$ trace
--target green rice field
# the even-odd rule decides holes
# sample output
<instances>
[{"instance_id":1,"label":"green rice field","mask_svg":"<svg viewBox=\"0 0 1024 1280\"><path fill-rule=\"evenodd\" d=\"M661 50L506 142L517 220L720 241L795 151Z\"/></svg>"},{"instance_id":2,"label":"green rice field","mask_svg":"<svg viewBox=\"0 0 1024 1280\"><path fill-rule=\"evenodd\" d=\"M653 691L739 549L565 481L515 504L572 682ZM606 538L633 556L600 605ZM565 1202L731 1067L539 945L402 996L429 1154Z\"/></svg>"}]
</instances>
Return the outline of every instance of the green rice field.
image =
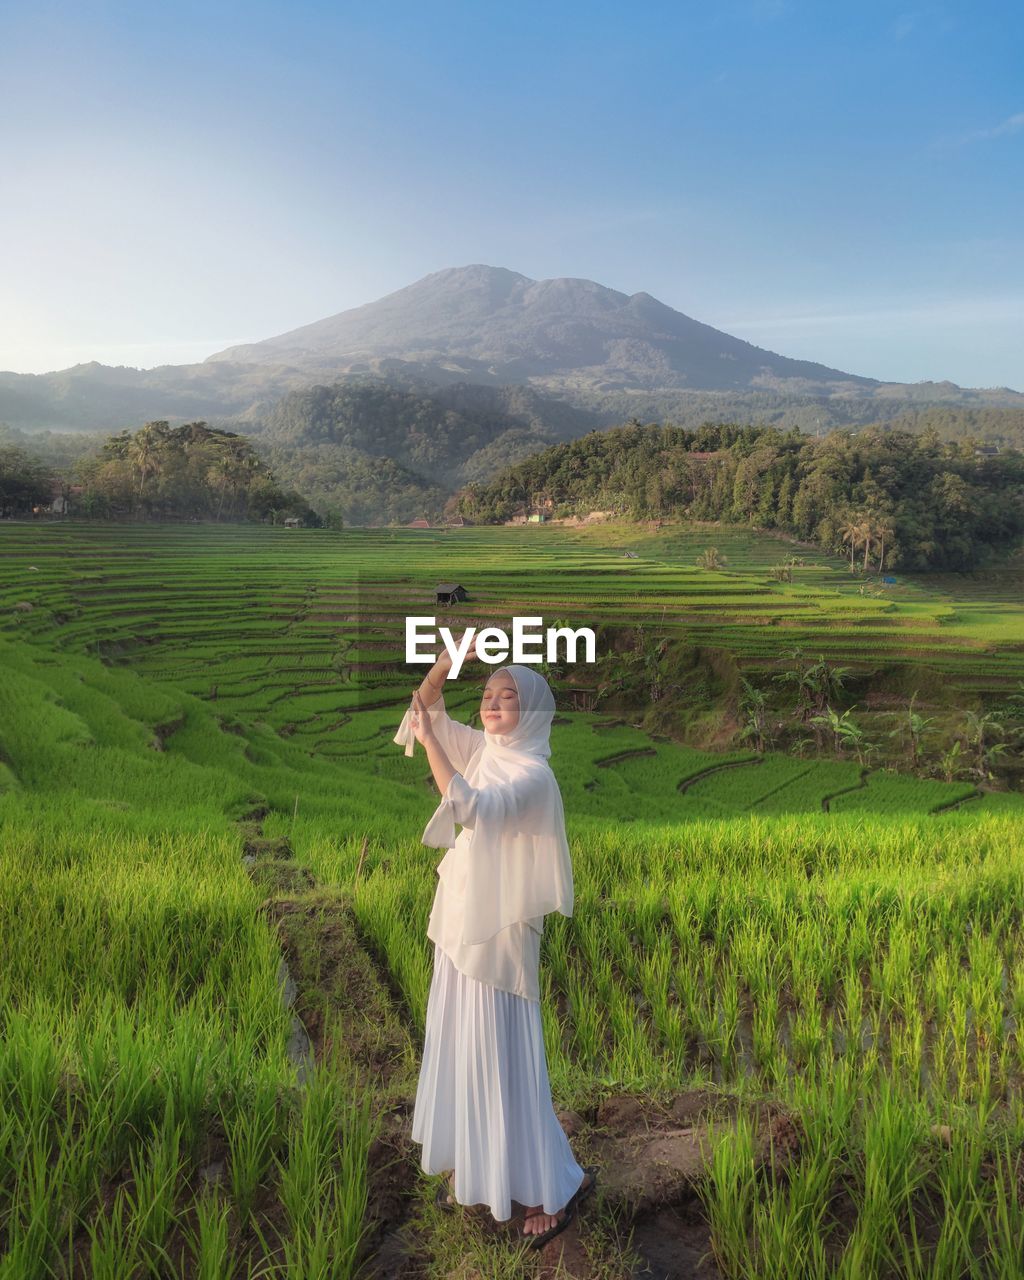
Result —
<instances>
[{"instance_id":1,"label":"green rice field","mask_svg":"<svg viewBox=\"0 0 1024 1280\"><path fill-rule=\"evenodd\" d=\"M421 750L410 759L391 740L424 669L404 665L404 616L442 614L446 626L505 624L517 613L575 626L622 623L732 653L743 670L770 669L793 644L842 664L918 671L969 699L1012 691L1024 676L1024 616L1019 561L971 578L903 579L871 595L842 560L743 530L647 526L314 530L208 525L117 526L73 521L0 525L0 1279L162 1277L603 1277L1024 1277L1024 861L1024 797L835 760L749 750L704 751L645 735L624 717L560 709L552 731L552 765L562 789L575 872L575 915L547 917L541 953L542 1015L555 1108L574 1117L577 1158L601 1166L599 1189L571 1228L539 1254L474 1210L443 1214L408 1135L433 957L426 930L440 853L419 843L437 796ZM445 693L451 715L471 721L485 668L473 665ZM762 1151L765 1109L786 1120L786 1151ZM449 611L434 608L434 585L463 582L471 600ZM728 557L724 571L700 570L693 561L710 544ZM805 559L789 584L767 570L792 553ZM661 1122L697 1097L692 1124Z\"/></svg>"}]
</instances>

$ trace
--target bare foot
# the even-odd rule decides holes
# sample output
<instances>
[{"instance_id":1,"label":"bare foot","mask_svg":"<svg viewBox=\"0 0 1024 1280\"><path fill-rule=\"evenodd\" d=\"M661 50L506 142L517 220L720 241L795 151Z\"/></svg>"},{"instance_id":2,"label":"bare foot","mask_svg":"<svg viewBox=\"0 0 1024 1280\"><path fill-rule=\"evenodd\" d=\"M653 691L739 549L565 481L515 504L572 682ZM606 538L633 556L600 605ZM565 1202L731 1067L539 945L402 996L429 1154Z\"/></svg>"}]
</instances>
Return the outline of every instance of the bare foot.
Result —
<instances>
[{"instance_id":1,"label":"bare foot","mask_svg":"<svg viewBox=\"0 0 1024 1280\"><path fill-rule=\"evenodd\" d=\"M523 1235L529 1235L542 1234L555 1226L564 1216L564 1210L560 1210L554 1215L544 1213L541 1205L526 1207L523 1228ZM592 1180L590 1174L585 1172L580 1185L580 1189L590 1187Z\"/></svg>"},{"instance_id":2,"label":"bare foot","mask_svg":"<svg viewBox=\"0 0 1024 1280\"><path fill-rule=\"evenodd\" d=\"M555 1225L562 1215L561 1211L556 1215L548 1215L542 1212L542 1206L533 1206L526 1209L522 1231L524 1235L542 1234Z\"/></svg>"}]
</instances>

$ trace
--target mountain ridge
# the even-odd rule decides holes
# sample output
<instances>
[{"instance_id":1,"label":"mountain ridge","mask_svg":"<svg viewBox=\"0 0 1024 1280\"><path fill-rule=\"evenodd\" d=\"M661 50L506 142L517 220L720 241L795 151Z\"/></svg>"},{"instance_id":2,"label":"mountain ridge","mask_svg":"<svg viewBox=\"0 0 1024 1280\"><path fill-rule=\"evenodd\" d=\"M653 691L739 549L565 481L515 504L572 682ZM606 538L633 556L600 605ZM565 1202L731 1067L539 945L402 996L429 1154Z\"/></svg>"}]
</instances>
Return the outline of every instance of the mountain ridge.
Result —
<instances>
[{"instance_id":1,"label":"mountain ridge","mask_svg":"<svg viewBox=\"0 0 1024 1280\"><path fill-rule=\"evenodd\" d=\"M598 389L739 391L791 380L866 389L880 385L879 380L847 373L813 361L794 360L733 337L668 306L646 291L629 295L584 278L564 277L536 280L514 271L477 264L434 272L377 300L259 342L230 347L207 358L204 363L285 363L316 368L318 372L345 372L366 360L392 359L453 365L461 373L491 381L541 381L553 388L582 380Z\"/></svg>"},{"instance_id":2,"label":"mountain ridge","mask_svg":"<svg viewBox=\"0 0 1024 1280\"><path fill-rule=\"evenodd\" d=\"M1009 388L971 389L948 382L892 383L769 352L678 312L644 290L630 295L580 277L536 280L507 268L478 263L436 271L377 300L258 342L230 347L192 365L164 365L147 370L89 362L45 374L0 373L0 423L22 429L119 429L158 419L179 422L198 419L239 427L261 420L284 395L315 385L367 377L422 387L469 384L492 388L527 387L540 397L570 404L600 427L635 416L668 418L680 423L708 420L765 421L809 430L866 423L930 403L970 407L1024 408L1024 395ZM563 415L552 405L552 420Z\"/></svg>"}]
</instances>

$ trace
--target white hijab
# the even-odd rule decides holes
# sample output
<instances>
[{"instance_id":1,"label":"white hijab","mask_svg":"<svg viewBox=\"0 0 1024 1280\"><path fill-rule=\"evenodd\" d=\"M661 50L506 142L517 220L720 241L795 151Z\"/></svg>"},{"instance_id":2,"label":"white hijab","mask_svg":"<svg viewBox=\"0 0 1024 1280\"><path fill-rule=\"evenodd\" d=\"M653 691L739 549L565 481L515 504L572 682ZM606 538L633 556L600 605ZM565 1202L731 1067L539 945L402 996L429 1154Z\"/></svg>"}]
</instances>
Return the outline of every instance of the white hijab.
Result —
<instances>
[{"instance_id":1,"label":"white hijab","mask_svg":"<svg viewBox=\"0 0 1024 1280\"><path fill-rule=\"evenodd\" d=\"M483 742L469 762L465 781L478 790L475 825L464 853L466 872L463 932L463 944L482 943L513 923L534 919L555 911L571 917L573 906L573 876L560 789L547 761L551 753L549 736L556 703L546 680L531 667L515 664L500 668L512 677L519 695L519 721L508 734L484 733ZM452 848L456 839L450 798L443 799L423 832L422 842L431 847ZM504 820L509 785L520 791L520 815L513 828ZM415 740L408 712L395 738L411 755Z\"/></svg>"}]
</instances>

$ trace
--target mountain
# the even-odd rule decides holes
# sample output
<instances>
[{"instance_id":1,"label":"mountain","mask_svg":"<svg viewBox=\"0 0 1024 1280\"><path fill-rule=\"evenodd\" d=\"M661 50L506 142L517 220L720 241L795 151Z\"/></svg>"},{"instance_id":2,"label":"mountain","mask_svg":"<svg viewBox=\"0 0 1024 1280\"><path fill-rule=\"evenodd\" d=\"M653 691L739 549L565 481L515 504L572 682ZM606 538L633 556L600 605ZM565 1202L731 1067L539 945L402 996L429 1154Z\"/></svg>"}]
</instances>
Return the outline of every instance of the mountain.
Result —
<instances>
[{"instance_id":1,"label":"mountain","mask_svg":"<svg viewBox=\"0 0 1024 1280\"><path fill-rule=\"evenodd\" d=\"M72 430L136 428L148 420L165 419L174 422L203 419L243 420L259 416L265 408L292 389L310 384L308 376L294 370L226 364L165 365L150 369L103 365L95 361L44 374L0 373L0 423L27 429L50 428Z\"/></svg>"},{"instance_id":2,"label":"mountain","mask_svg":"<svg viewBox=\"0 0 1024 1280\"><path fill-rule=\"evenodd\" d=\"M229 348L198 364L142 370L91 363L40 376L0 372L0 423L16 428L99 429L113 431L161 418L174 422L199 419L240 430L260 424L282 396L319 384L354 378L420 392L447 386L466 398L469 386L505 395L517 388L533 397L529 416L540 430L559 436L575 413L584 430L637 417L694 425L707 421L765 422L812 431L879 420L935 404L982 410L991 407L1022 409L1024 395L1008 389L963 389L950 382L891 384L764 350L678 312L646 293L625 294L583 279L534 280L510 270L478 264L439 271L376 301L261 342Z\"/></svg>"},{"instance_id":3,"label":"mountain","mask_svg":"<svg viewBox=\"0 0 1024 1280\"><path fill-rule=\"evenodd\" d=\"M404 523L419 517L439 518L446 500L464 484L486 480L502 469L560 441L583 437L595 426L589 417L567 405L545 400L530 388L502 388L460 384L439 388L402 390L386 382L344 379L325 386L320 384L285 395L252 431L253 444L281 484L298 489L316 511L340 513L346 524Z\"/></svg>"},{"instance_id":4,"label":"mountain","mask_svg":"<svg viewBox=\"0 0 1024 1280\"><path fill-rule=\"evenodd\" d=\"M819 364L780 356L719 331L669 307L643 291L629 296L589 280L565 278L536 281L508 269L477 265L442 270L371 303L257 343L233 347L206 360L303 367L319 374L379 370L381 361L397 361L414 368L483 383L537 382L549 386L585 385L599 391L674 389L727 391L778 390L790 383L802 393L812 386L852 392L880 387L878 380L853 375Z\"/></svg>"},{"instance_id":5,"label":"mountain","mask_svg":"<svg viewBox=\"0 0 1024 1280\"><path fill-rule=\"evenodd\" d=\"M372 458L396 460L415 475L450 492L466 482L488 477L501 468L555 442L579 438L595 427L592 419L570 406L544 400L529 388L497 388L466 385L405 391L389 384L344 380L289 393L274 406L254 433L254 438L274 452L279 470L285 459L311 449L323 451L342 449Z\"/></svg>"}]
</instances>

